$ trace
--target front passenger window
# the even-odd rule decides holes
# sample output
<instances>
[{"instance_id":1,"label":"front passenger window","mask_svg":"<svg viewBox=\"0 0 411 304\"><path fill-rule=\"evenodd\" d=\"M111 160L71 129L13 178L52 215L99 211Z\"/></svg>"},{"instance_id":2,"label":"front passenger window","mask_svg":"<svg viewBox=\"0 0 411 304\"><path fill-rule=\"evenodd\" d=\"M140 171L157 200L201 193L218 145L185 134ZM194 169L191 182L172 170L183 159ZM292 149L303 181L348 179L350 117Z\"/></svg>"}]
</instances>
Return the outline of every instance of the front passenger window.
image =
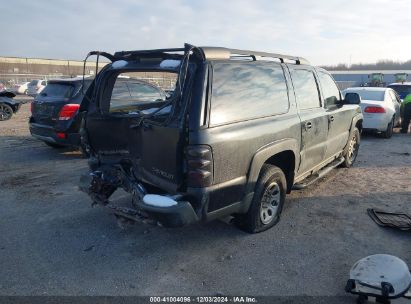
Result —
<instances>
[{"instance_id":1,"label":"front passenger window","mask_svg":"<svg viewBox=\"0 0 411 304\"><path fill-rule=\"evenodd\" d=\"M297 69L291 71L291 75L297 101L300 109L307 109L318 108L321 106L320 101L319 94L316 81L313 72L309 70Z\"/></svg>"},{"instance_id":2,"label":"front passenger window","mask_svg":"<svg viewBox=\"0 0 411 304\"><path fill-rule=\"evenodd\" d=\"M324 95L325 101L325 106L328 107L332 106L337 104L340 99L340 92L337 86L334 81L330 75L321 71L318 72L319 76L322 90Z\"/></svg>"}]
</instances>

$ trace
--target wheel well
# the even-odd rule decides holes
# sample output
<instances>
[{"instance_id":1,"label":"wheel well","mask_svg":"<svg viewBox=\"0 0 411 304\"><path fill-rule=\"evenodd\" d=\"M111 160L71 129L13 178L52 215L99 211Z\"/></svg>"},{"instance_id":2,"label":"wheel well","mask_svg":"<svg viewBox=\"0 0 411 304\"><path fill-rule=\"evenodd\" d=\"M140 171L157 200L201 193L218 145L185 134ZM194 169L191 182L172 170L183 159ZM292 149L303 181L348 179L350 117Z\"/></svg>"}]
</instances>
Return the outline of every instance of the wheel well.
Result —
<instances>
[{"instance_id":1,"label":"wheel well","mask_svg":"<svg viewBox=\"0 0 411 304\"><path fill-rule=\"evenodd\" d=\"M362 126L363 120L361 119L357 121L355 127L356 125L356 127L360 132L361 133L363 127Z\"/></svg>"},{"instance_id":2,"label":"wheel well","mask_svg":"<svg viewBox=\"0 0 411 304\"><path fill-rule=\"evenodd\" d=\"M295 162L295 156L293 151L287 150L274 155L267 159L265 163L266 164L274 165L278 167L283 171L287 181L287 193L289 193L290 192L293 185L294 180Z\"/></svg>"},{"instance_id":3,"label":"wheel well","mask_svg":"<svg viewBox=\"0 0 411 304\"><path fill-rule=\"evenodd\" d=\"M8 103L10 102L0 102L0 104L3 104L11 107L13 110L14 112L14 108L13 104Z\"/></svg>"}]
</instances>

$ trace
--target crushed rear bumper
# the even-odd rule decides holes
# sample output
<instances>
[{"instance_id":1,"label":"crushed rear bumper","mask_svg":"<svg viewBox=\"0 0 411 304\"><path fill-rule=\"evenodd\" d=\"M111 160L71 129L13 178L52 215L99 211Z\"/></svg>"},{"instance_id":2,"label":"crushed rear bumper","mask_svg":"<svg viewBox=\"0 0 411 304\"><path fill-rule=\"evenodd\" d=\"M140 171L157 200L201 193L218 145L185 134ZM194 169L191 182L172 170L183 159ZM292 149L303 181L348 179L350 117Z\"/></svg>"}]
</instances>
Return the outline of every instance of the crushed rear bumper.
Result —
<instances>
[{"instance_id":1,"label":"crushed rear bumper","mask_svg":"<svg viewBox=\"0 0 411 304\"><path fill-rule=\"evenodd\" d=\"M199 218L190 202L183 199L183 195L169 195L149 194L144 188L142 184L124 185L124 181L120 176L111 175L106 172L96 171L91 173L82 175L80 179L79 189L89 195L93 201L93 204L98 204L109 208L118 216L124 217L130 220L141 221L144 217L155 220L165 227L182 227L199 221ZM122 187L132 194L133 208L113 206L109 201L109 198L118 187ZM162 201L167 202L162 205Z\"/></svg>"}]
</instances>

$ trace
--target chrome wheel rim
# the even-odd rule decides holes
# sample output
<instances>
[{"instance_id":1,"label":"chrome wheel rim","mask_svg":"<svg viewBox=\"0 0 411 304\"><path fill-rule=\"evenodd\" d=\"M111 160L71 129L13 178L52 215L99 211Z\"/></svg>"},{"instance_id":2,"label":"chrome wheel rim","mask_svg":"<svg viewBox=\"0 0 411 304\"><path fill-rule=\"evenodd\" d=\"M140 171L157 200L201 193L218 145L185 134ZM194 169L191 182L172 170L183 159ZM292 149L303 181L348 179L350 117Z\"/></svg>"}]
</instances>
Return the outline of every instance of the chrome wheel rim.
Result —
<instances>
[{"instance_id":1,"label":"chrome wheel rim","mask_svg":"<svg viewBox=\"0 0 411 304\"><path fill-rule=\"evenodd\" d=\"M358 148L357 137L354 135L351 140L349 145L348 152L348 158L351 160L353 160L356 156Z\"/></svg>"},{"instance_id":2,"label":"chrome wheel rim","mask_svg":"<svg viewBox=\"0 0 411 304\"><path fill-rule=\"evenodd\" d=\"M7 107L3 105L0 105L0 120L6 120L8 119L12 116L12 112L11 112L10 108Z\"/></svg>"},{"instance_id":3,"label":"chrome wheel rim","mask_svg":"<svg viewBox=\"0 0 411 304\"><path fill-rule=\"evenodd\" d=\"M263 196L260 208L260 219L263 224L268 224L276 217L280 205L281 195L281 191L279 186L277 182L272 182L266 189Z\"/></svg>"}]
</instances>

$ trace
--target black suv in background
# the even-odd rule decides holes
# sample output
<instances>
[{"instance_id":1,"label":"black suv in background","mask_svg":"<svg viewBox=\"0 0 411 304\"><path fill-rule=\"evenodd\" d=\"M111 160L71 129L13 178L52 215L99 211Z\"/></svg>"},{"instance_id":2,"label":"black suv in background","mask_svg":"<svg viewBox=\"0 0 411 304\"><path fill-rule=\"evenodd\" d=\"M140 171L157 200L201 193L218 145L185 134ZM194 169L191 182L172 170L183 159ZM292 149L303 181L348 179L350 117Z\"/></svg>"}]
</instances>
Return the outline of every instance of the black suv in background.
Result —
<instances>
[{"instance_id":1,"label":"black suv in background","mask_svg":"<svg viewBox=\"0 0 411 304\"><path fill-rule=\"evenodd\" d=\"M113 55L104 54L113 62L104 67L96 77L94 90L89 90L84 132L84 139L91 151L89 162L90 172L81 177L80 189L89 194L94 203L109 207L119 218L133 220L153 218L164 226L175 227L199 221L206 221L230 215L234 216L239 226L251 233L263 231L278 223L286 196L291 190L304 188L337 166L351 167L356 158L359 148L363 117L359 105L360 99L357 93L347 94L344 100L330 73L312 66L302 58L275 54L211 47L197 47L186 44L185 48L156 50L118 52ZM163 100L150 97L140 99L116 93L116 87L127 75L132 79L148 79L169 94ZM120 187L131 194L131 207L120 207L110 202L109 198ZM141 93L136 89L133 95Z\"/></svg>"},{"instance_id":2,"label":"black suv in background","mask_svg":"<svg viewBox=\"0 0 411 304\"><path fill-rule=\"evenodd\" d=\"M93 80L89 78L85 78L84 83L85 88L83 90L83 77L76 78L50 80L44 89L35 98L31 105L31 116L29 122L29 126L32 136L43 141L48 145L55 148L66 146L81 146L80 133L80 129L82 118L78 115L81 103L84 96L83 91L86 91Z\"/></svg>"},{"instance_id":3,"label":"black suv in background","mask_svg":"<svg viewBox=\"0 0 411 304\"><path fill-rule=\"evenodd\" d=\"M89 152L88 146L83 143L81 139L81 126L83 122L84 106L81 105L84 95L93 80L89 78L84 79L84 88L82 88L83 82L83 78L72 78L70 79L50 80L47 85L41 93L37 95L32 104L32 113L29 123L32 136L44 141L48 145L55 148L59 148L65 146L72 146L79 147L84 155L88 156ZM141 102L150 98L162 101L166 98L167 93L159 88L145 81L132 79L128 76L122 76L114 89L114 94L121 98L116 100L112 108L116 107L120 107L122 100L128 100L132 98Z\"/></svg>"}]
</instances>

